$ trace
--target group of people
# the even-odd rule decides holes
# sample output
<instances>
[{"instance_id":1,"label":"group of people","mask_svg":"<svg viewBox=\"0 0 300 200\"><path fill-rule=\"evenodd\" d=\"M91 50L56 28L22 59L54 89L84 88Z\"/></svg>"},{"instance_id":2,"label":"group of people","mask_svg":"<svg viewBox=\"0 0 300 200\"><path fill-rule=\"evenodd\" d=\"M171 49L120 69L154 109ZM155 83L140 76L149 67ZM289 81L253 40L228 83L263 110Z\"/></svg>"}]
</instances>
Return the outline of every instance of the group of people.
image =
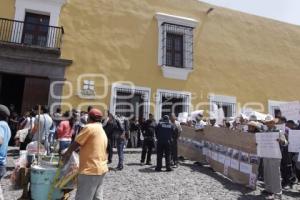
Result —
<instances>
[{"instance_id":1,"label":"group of people","mask_svg":"<svg viewBox=\"0 0 300 200\"><path fill-rule=\"evenodd\" d=\"M151 113L147 120L139 120L134 117L130 119L120 115L114 115L108 112L106 118L101 111L90 106L88 107L87 112L79 112L75 110L67 111L62 114L60 108L54 113L50 115L47 106L42 106L39 116L36 108L27 113L20 119L15 119L18 123L15 136L12 135L9 125L10 113L12 112L5 106L0 104L0 179L5 173L5 169L7 150L11 136L13 137L16 144L20 146L20 150L26 149L26 145L32 141L37 141L41 142L49 153L55 150L55 145L58 144L60 153L66 162L73 151L80 151L80 161L78 183L78 187L76 199L86 199L87 195L100 200L102 196L102 189L103 179L108 169L107 163L112 163L113 147L116 146L118 154L118 164L116 169L122 170L124 166L124 149L128 144L128 139L133 147L142 146L141 161L141 165L152 165L151 158L154 149L156 149L157 159L155 170L162 171L162 161L164 156L166 163L166 171L172 171L172 165L175 169L178 165L177 142L182 131L181 125L176 119L175 114L167 115L157 122ZM290 130L300 129L298 122L287 120L283 117L274 118L270 115L267 115L264 120L258 120L254 115L247 118L241 115L228 125L225 121L223 125L216 124L216 119L204 120L203 115L198 113L194 122L185 124L188 126L193 126L196 131L202 131L205 126L223 127L250 133L265 132L279 132L278 142L280 146L282 154L282 159L272 158L261 158L260 165L259 176L265 181L265 190L262 192L267 195L266 199L281 199L282 187L291 186L300 178L300 163L297 162L298 158L298 154L288 152L288 136ZM285 124L285 130L279 130L277 124Z\"/></svg>"},{"instance_id":2,"label":"group of people","mask_svg":"<svg viewBox=\"0 0 300 200\"><path fill-rule=\"evenodd\" d=\"M263 195L266 195L266 199L282 199L282 188L291 187L299 181L300 181L300 162L298 162L299 153L293 153L288 151L289 137L289 130L300 130L300 126L299 122L291 120L286 120L286 118L281 116L279 112L279 116L275 118L271 115L266 115L264 120L258 120L256 115L251 115L249 118L244 115L240 115L234 119L225 121L221 124L216 124L216 119L212 118L208 120L203 119L203 115L199 113L196 119L196 123L189 126L194 126L196 131L202 131L205 126L221 127L239 131L241 133L249 133L253 134L261 132L279 132L279 137L277 140L279 144L282 156L282 159L274 158L260 158L259 163L259 171L258 178L264 181L265 185L265 190L261 191Z\"/></svg>"},{"instance_id":3,"label":"group of people","mask_svg":"<svg viewBox=\"0 0 300 200\"><path fill-rule=\"evenodd\" d=\"M267 199L281 199L282 193L282 188L291 187L300 179L300 164L298 160L299 153L293 153L288 151L289 137L289 130L300 130L298 122L292 120L288 120L284 117L273 118L271 115L267 115L264 121L259 121L254 117L247 123L248 127L248 132L252 133L263 132L279 132L279 137L277 140L280 146L281 153L282 155L282 159L274 158L261 158L260 163L259 178L265 182L265 189L263 192L267 197Z\"/></svg>"},{"instance_id":4,"label":"group of people","mask_svg":"<svg viewBox=\"0 0 300 200\"><path fill-rule=\"evenodd\" d=\"M12 138L15 145L19 146L20 150L25 150L27 145L31 142L36 141L42 143L48 153L58 151L66 163L73 151L80 151L80 158L78 184L76 199L86 199L87 196L92 196L91 198L101 199L103 179L105 174L108 170L107 164L112 162L113 151L112 150L113 146L117 146L118 156L118 164L116 169L122 170L124 166L124 149L130 140L131 147L138 147L140 144L142 148L141 161L141 165L152 165L151 160L151 156L155 147L157 152L157 162L156 171L161 171L162 167L162 160L165 156L166 164L166 171L172 171L171 166L177 167L178 162L177 153L177 141L182 130L180 124L176 119L175 113L169 116L165 116L157 123L152 114L150 114L147 120L138 120L134 117L130 119L120 115L113 115L109 112L104 116L101 111L90 106L88 107L87 112L80 112L73 110L62 113L59 107L55 113L50 114L47 106L42 106L39 111L37 107L26 113L21 117L14 118L15 127L11 128L9 122L11 118L10 109L1 104L0 109L1 124L0 122L0 172L1 178L5 173L6 158L9 142Z\"/></svg>"},{"instance_id":5,"label":"group of people","mask_svg":"<svg viewBox=\"0 0 300 200\"><path fill-rule=\"evenodd\" d=\"M108 117L103 120L103 127L107 135L108 141L108 163L112 163L112 157L113 153L112 149L114 145L112 144L116 143L119 160L117 168L119 170L123 170L124 154L124 147L126 147L128 139L130 140L132 146L138 145L140 142L142 147L141 161L141 165L152 165L151 160L151 156L156 146L157 148L157 154L161 153L159 149L160 142L163 142L159 138L161 130L157 128L161 125L157 123L152 114L149 114L149 118L146 120L137 120L134 116L130 121L124 117L119 115L115 116L108 112ZM172 132L169 138L163 138L163 140L167 140L169 144L166 154L166 158L172 157L172 164L170 160L167 160L167 169L172 169L168 166L174 165L172 166L177 167L177 142L179 135L182 130L180 124L176 119L175 114L171 114L169 120L172 125ZM175 126L174 132L173 130L173 126ZM162 120L161 122L166 122Z\"/></svg>"}]
</instances>

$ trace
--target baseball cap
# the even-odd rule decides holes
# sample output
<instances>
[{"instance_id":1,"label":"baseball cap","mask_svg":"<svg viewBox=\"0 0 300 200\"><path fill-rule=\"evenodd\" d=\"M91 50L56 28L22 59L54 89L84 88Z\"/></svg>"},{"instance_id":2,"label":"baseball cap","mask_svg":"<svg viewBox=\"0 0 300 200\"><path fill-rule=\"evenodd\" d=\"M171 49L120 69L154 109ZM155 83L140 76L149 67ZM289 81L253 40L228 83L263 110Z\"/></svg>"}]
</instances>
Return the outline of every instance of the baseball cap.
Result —
<instances>
[{"instance_id":1,"label":"baseball cap","mask_svg":"<svg viewBox=\"0 0 300 200\"><path fill-rule=\"evenodd\" d=\"M103 117L103 113L99 110L95 108L93 108L89 111L88 115L89 113L89 116L96 117L96 118Z\"/></svg>"}]
</instances>

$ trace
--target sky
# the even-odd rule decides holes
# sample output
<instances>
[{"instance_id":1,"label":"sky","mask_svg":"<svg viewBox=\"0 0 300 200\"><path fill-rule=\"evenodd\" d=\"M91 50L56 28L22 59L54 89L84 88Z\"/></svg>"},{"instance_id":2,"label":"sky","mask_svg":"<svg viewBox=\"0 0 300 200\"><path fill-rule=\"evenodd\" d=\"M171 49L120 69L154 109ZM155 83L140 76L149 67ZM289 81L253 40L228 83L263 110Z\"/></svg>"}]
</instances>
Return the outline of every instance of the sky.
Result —
<instances>
[{"instance_id":1,"label":"sky","mask_svg":"<svg viewBox=\"0 0 300 200\"><path fill-rule=\"evenodd\" d=\"M200 1L209 3L215 5L236 10L252 14L269 18L293 24L300 25L300 0L200 0Z\"/></svg>"}]
</instances>

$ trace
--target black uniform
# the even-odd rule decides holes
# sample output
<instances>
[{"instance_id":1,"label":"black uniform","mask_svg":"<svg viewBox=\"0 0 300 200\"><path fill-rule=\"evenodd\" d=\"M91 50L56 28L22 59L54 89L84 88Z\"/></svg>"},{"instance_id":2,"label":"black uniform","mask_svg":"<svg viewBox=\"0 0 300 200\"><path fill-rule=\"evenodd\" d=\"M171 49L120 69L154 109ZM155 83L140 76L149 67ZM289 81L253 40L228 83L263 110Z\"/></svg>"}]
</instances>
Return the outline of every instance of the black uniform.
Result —
<instances>
[{"instance_id":1,"label":"black uniform","mask_svg":"<svg viewBox=\"0 0 300 200\"><path fill-rule=\"evenodd\" d=\"M113 140L114 126L114 122L113 120L111 121L105 121L103 125L103 128L105 132L108 139L107 151L108 153L108 162L110 163L112 162L113 150Z\"/></svg>"},{"instance_id":2,"label":"black uniform","mask_svg":"<svg viewBox=\"0 0 300 200\"><path fill-rule=\"evenodd\" d=\"M157 145L157 165L155 170L158 171L160 171L162 167L162 161L163 155L165 155L166 165L166 167L167 171L171 171L170 162L170 156L171 146L174 134L175 136L177 131L177 130L175 125L169 122L169 120L165 120L161 122L158 125L156 129Z\"/></svg>"},{"instance_id":3,"label":"black uniform","mask_svg":"<svg viewBox=\"0 0 300 200\"><path fill-rule=\"evenodd\" d=\"M146 156L147 153L147 159L146 163L149 164L151 163L152 148L153 149L155 145L154 143L155 131L157 125L155 120L154 119L152 120L148 119L142 126L142 131L144 139L143 145L142 148L141 163L144 163Z\"/></svg>"}]
</instances>

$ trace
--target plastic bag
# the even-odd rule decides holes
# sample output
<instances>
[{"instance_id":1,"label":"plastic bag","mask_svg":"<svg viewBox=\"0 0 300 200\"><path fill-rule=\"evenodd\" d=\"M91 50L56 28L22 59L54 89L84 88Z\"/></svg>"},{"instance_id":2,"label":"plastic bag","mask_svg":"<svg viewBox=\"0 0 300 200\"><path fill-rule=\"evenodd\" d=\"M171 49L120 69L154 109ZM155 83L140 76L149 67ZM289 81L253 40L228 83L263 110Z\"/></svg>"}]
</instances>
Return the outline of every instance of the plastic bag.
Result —
<instances>
[{"instance_id":1,"label":"plastic bag","mask_svg":"<svg viewBox=\"0 0 300 200\"><path fill-rule=\"evenodd\" d=\"M38 152L38 142L36 141L32 141L34 142L30 142L27 146L26 149L29 155L30 154L37 154ZM41 154L46 154L46 150L44 146L40 143L40 147L39 152Z\"/></svg>"},{"instance_id":2,"label":"plastic bag","mask_svg":"<svg viewBox=\"0 0 300 200\"><path fill-rule=\"evenodd\" d=\"M72 189L76 187L76 180L79 170L79 157L77 153L73 152L69 160L60 170L60 175L58 180L55 185L56 188L63 189Z\"/></svg>"}]
</instances>

